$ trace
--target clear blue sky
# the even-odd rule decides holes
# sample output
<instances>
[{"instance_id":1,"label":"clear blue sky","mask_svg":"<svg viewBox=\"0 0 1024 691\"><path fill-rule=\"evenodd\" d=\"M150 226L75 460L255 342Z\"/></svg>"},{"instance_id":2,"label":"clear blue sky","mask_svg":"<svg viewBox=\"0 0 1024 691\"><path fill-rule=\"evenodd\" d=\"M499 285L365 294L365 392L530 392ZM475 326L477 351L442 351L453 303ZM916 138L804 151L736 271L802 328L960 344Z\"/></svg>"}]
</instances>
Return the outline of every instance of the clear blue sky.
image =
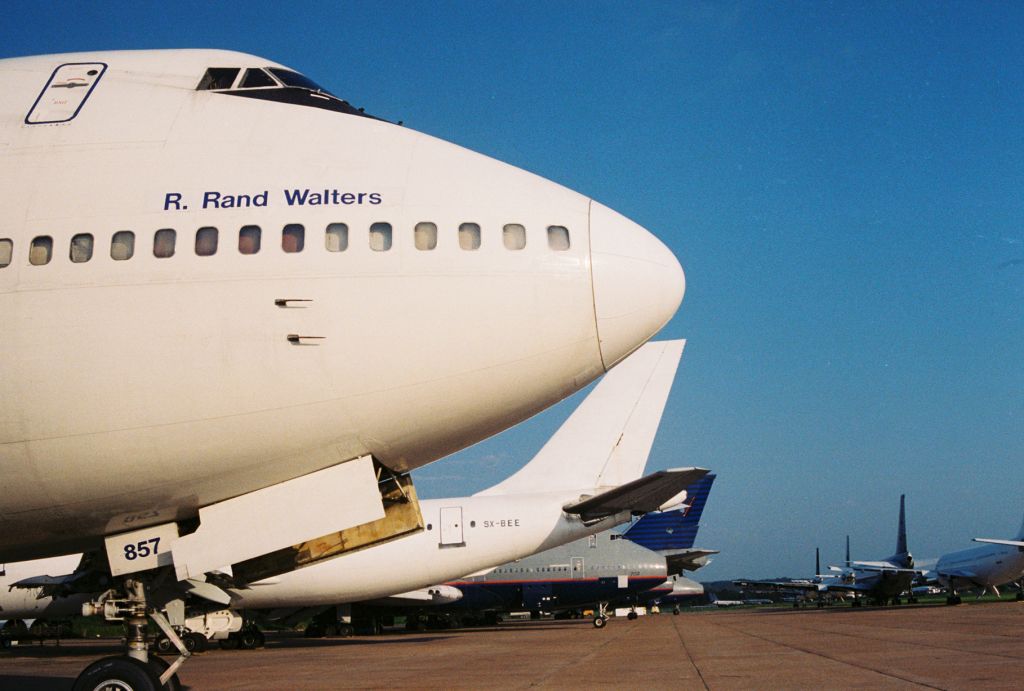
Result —
<instances>
[{"instance_id":1,"label":"clear blue sky","mask_svg":"<svg viewBox=\"0 0 1024 691\"><path fill-rule=\"evenodd\" d=\"M247 51L290 65L366 110L520 166L590 195L648 227L673 248L687 272L689 292L663 336L690 339L651 462L654 468L701 464L718 472L699 543L723 551L699 576L701 580L807 574L818 544L825 560L840 560L844 535L850 533L855 558L880 558L894 550L898 494L907 492L910 548L920 558L967 545L972 535L1012 536L1024 515L1024 96L1024 4L1000 2L672 2L44 3L6 2L0 36L4 56L100 49L215 47ZM565 404L519 428L421 471L416 479L426 497L471 493L511 473L534 453L570 410Z\"/></svg>"}]
</instances>

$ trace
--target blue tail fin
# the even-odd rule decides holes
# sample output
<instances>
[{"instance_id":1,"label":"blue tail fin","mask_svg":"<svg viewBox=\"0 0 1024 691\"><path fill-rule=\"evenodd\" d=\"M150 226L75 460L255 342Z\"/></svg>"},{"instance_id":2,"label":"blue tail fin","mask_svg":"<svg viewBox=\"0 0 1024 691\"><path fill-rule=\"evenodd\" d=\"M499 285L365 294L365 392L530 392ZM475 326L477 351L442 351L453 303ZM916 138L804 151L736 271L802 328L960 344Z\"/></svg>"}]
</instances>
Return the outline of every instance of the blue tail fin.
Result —
<instances>
[{"instance_id":1,"label":"blue tail fin","mask_svg":"<svg viewBox=\"0 0 1024 691\"><path fill-rule=\"evenodd\" d=\"M693 547L699 526L699 521L715 478L715 474L708 474L687 488L687 504L681 509L645 515L624 533L624 537L642 546L655 551L664 550L688 549Z\"/></svg>"}]
</instances>

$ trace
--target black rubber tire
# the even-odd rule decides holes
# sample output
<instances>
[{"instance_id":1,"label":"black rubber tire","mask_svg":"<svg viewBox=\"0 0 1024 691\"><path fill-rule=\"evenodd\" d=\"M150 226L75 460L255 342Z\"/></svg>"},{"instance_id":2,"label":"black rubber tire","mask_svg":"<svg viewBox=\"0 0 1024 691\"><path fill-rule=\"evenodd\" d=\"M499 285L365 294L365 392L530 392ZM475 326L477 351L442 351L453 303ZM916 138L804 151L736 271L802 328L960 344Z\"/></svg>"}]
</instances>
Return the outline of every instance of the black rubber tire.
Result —
<instances>
[{"instance_id":1,"label":"black rubber tire","mask_svg":"<svg viewBox=\"0 0 1024 691\"><path fill-rule=\"evenodd\" d=\"M101 689L105 691L160 691L158 676L152 667L138 660L124 656L111 656L92 662L77 678L72 686L73 691L96 691Z\"/></svg>"},{"instance_id":2,"label":"black rubber tire","mask_svg":"<svg viewBox=\"0 0 1024 691\"><path fill-rule=\"evenodd\" d=\"M607 618L599 616L594 618L593 623L593 627L600 629L605 627L607 623Z\"/></svg>"},{"instance_id":3,"label":"black rubber tire","mask_svg":"<svg viewBox=\"0 0 1024 691\"><path fill-rule=\"evenodd\" d=\"M638 618L638 614L634 611L630 611L627 615L627 619L630 620L634 620Z\"/></svg>"},{"instance_id":4,"label":"black rubber tire","mask_svg":"<svg viewBox=\"0 0 1024 691\"><path fill-rule=\"evenodd\" d=\"M154 656L150 656L150 667L154 669L158 678L170 667L170 663L162 658ZM175 673L166 684L160 687L166 691L181 691L182 687L177 673Z\"/></svg>"},{"instance_id":5,"label":"black rubber tire","mask_svg":"<svg viewBox=\"0 0 1024 691\"><path fill-rule=\"evenodd\" d=\"M244 629L238 632L238 638L239 648L243 650L252 650L258 647L259 637L259 631L251 629L246 630Z\"/></svg>"},{"instance_id":6,"label":"black rubber tire","mask_svg":"<svg viewBox=\"0 0 1024 691\"><path fill-rule=\"evenodd\" d=\"M177 652L176 647L167 636L161 635L155 642L150 652L155 652L160 655L169 655Z\"/></svg>"},{"instance_id":7,"label":"black rubber tire","mask_svg":"<svg viewBox=\"0 0 1024 691\"><path fill-rule=\"evenodd\" d=\"M181 637L186 648L190 653L199 654L206 652L208 648L208 641L204 635L194 632L190 632Z\"/></svg>"}]
</instances>

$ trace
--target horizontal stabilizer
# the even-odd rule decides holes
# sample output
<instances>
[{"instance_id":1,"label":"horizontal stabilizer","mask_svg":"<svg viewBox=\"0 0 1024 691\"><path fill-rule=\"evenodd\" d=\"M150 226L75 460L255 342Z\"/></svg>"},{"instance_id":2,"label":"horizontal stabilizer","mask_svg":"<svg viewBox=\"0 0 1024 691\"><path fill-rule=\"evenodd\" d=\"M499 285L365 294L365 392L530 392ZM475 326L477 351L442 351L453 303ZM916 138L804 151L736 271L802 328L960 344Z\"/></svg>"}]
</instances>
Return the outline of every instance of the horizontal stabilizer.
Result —
<instances>
[{"instance_id":1,"label":"horizontal stabilizer","mask_svg":"<svg viewBox=\"0 0 1024 691\"><path fill-rule=\"evenodd\" d=\"M61 576L55 576L41 575L22 579L10 585L10 589L19 588L30 589L65 585L73 582L82 577L85 573L77 573Z\"/></svg>"},{"instance_id":2,"label":"horizontal stabilizer","mask_svg":"<svg viewBox=\"0 0 1024 691\"><path fill-rule=\"evenodd\" d=\"M719 553L719 550L697 549L688 549L684 551L666 556L666 562L668 575L678 575L685 571L694 571L704 566L708 563L709 557Z\"/></svg>"},{"instance_id":3,"label":"horizontal stabilizer","mask_svg":"<svg viewBox=\"0 0 1024 691\"><path fill-rule=\"evenodd\" d=\"M579 515L585 522L593 521L626 511L644 513L658 510L664 503L680 493L688 486L708 473L708 470L700 468L662 470L626 483L601 493L564 506L563 509L566 513Z\"/></svg>"}]
</instances>

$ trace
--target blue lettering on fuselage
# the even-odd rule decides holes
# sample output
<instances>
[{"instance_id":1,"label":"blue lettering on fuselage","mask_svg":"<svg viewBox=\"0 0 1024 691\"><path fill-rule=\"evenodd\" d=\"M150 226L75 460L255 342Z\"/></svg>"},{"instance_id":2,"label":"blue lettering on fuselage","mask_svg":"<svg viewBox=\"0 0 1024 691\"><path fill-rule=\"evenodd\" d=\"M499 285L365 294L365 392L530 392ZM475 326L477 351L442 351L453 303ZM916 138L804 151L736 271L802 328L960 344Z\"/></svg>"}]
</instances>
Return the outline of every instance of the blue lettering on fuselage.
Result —
<instances>
[{"instance_id":1,"label":"blue lettering on fuselage","mask_svg":"<svg viewBox=\"0 0 1024 691\"><path fill-rule=\"evenodd\" d=\"M203 209L214 208L234 208L257 207L266 207L268 203L269 192L267 190L254 194L227 194L216 191L210 191L204 192L202 206Z\"/></svg>"},{"instance_id":2,"label":"blue lettering on fuselage","mask_svg":"<svg viewBox=\"0 0 1024 691\"><path fill-rule=\"evenodd\" d=\"M349 205L379 205L382 201L381 193L374 192L343 192L337 189L326 188L322 190L306 188L283 189L285 200L288 206L326 206Z\"/></svg>"},{"instance_id":3,"label":"blue lettering on fuselage","mask_svg":"<svg viewBox=\"0 0 1024 691\"><path fill-rule=\"evenodd\" d=\"M365 205L380 206L383 202L383 194L379 192L349 192L334 188L325 188L321 189L292 187L280 189L281 195L276 192L272 195L270 190L244 193L207 190L202 193L201 209L230 209L260 207L267 207L283 202L287 207L300 206L316 207L325 206L358 206ZM165 192L162 210L167 211L189 210L182 192Z\"/></svg>"}]
</instances>

